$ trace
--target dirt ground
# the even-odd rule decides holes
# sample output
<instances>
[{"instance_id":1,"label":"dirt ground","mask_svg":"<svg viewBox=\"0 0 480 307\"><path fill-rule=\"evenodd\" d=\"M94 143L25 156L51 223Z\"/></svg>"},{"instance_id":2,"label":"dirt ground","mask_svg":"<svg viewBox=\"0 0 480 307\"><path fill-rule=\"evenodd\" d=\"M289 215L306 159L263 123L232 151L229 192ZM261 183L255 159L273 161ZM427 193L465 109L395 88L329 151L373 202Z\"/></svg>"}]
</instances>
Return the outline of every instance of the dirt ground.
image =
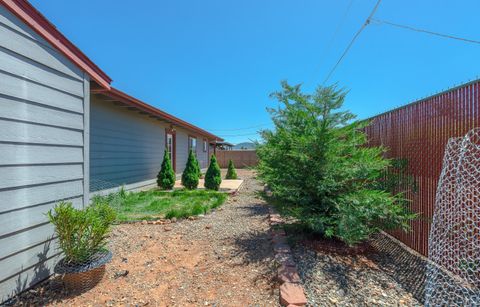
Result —
<instances>
[{"instance_id":1,"label":"dirt ground","mask_svg":"<svg viewBox=\"0 0 480 307\"><path fill-rule=\"evenodd\" d=\"M115 226L112 233L110 248L114 255L113 260L107 265L105 276L96 287L75 297L58 290L58 281L53 279L36 288L26 292L17 300L16 305L36 305L115 306L119 305L144 306L278 306L278 291L273 280L275 276L272 247L268 237L269 224L267 219L268 209L264 202L255 193L262 188L257 181L252 178L252 171L238 170L239 176L245 181L241 191L237 196L231 196L225 205L207 215L194 220L183 220L164 225L124 224Z\"/></svg>"}]
</instances>

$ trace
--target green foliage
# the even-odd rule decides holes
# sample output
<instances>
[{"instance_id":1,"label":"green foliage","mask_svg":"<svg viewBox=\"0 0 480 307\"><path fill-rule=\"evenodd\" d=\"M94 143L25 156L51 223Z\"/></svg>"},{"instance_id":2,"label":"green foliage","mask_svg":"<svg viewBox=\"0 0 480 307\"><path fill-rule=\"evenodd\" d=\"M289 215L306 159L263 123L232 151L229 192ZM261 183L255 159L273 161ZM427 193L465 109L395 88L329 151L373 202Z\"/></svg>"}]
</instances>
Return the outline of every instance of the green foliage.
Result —
<instances>
[{"instance_id":1,"label":"green foliage","mask_svg":"<svg viewBox=\"0 0 480 307\"><path fill-rule=\"evenodd\" d=\"M163 191L156 189L137 192L129 192L123 197L118 193L114 193L104 196L95 196L92 203L107 203L116 211L117 221L126 221L153 220L165 217L169 218L173 217L182 218L193 215L204 214L210 210L224 204L228 194L215 191L197 190L183 190Z\"/></svg>"},{"instance_id":2,"label":"green foliage","mask_svg":"<svg viewBox=\"0 0 480 307\"><path fill-rule=\"evenodd\" d=\"M59 245L64 254L67 261L74 264L80 264L88 262L91 256L104 249L107 243L107 240L111 225L115 219L115 212L106 202L99 202L84 209L77 209L73 207L72 203L66 202L61 202L47 213L49 220L55 227L55 231L58 237Z\"/></svg>"},{"instance_id":3,"label":"green foliage","mask_svg":"<svg viewBox=\"0 0 480 307\"><path fill-rule=\"evenodd\" d=\"M157 176L157 183L159 187L163 189L168 190L172 189L174 187L176 178L175 173L172 166L170 158L170 154L166 149L164 152L164 157L162 162L160 171Z\"/></svg>"},{"instance_id":4,"label":"green foliage","mask_svg":"<svg viewBox=\"0 0 480 307\"><path fill-rule=\"evenodd\" d=\"M199 160L195 157L196 168L198 175L199 178L202 178L202 175L201 168Z\"/></svg>"},{"instance_id":5,"label":"green foliage","mask_svg":"<svg viewBox=\"0 0 480 307\"><path fill-rule=\"evenodd\" d=\"M205 188L211 190L219 190L222 179L221 178L221 171L216 159L215 155L211 156L210 164L205 176Z\"/></svg>"},{"instance_id":6,"label":"green foliage","mask_svg":"<svg viewBox=\"0 0 480 307\"><path fill-rule=\"evenodd\" d=\"M361 242L380 229L399 227L407 231L409 220L415 217L407 211L401 194L394 195L379 188L379 182L391 162L383 158L384 147L366 147L367 138L362 129L369 123L354 121L355 116L350 112L341 110L347 92L333 86L329 87L320 87L311 95L302 93L299 85L293 87L283 81L282 90L271 95L282 104L278 109L269 109L275 126L274 131L266 130L261 132L263 142L256 147L259 158L258 171L259 178L271 188L274 197L291 208L287 211L312 231L321 233L328 237L336 237L351 245Z\"/></svg>"},{"instance_id":7,"label":"green foliage","mask_svg":"<svg viewBox=\"0 0 480 307\"><path fill-rule=\"evenodd\" d=\"M190 150L187 161L186 166L183 172L181 182L182 180L182 185L187 189L192 190L197 188L199 183L199 176L198 163L192 150Z\"/></svg>"},{"instance_id":8,"label":"green foliage","mask_svg":"<svg viewBox=\"0 0 480 307\"><path fill-rule=\"evenodd\" d=\"M228 169L227 172L225 179L237 179L237 175L236 170L234 166L233 162L230 158L228 165Z\"/></svg>"}]
</instances>

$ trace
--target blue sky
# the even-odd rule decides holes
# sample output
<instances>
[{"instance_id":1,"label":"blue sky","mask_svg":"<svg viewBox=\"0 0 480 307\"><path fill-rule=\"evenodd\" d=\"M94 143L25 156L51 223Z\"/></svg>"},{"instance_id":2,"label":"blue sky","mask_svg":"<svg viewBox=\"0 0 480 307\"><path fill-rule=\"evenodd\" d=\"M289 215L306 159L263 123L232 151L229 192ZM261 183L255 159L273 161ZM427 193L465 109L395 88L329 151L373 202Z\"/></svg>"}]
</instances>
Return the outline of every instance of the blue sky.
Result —
<instances>
[{"instance_id":1,"label":"blue sky","mask_svg":"<svg viewBox=\"0 0 480 307\"><path fill-rule=\"evenodd\" d=\"M279 82L285 79L292 83L304 83L305 90L309 91L322 82L354 34L364 21L377 0L274 0L144 0L132 2L126 0L78 1L52 0L30 0L40 11L113 79L114 86L148 103L219 135L234 143L256 138L256 129L272 127L265 108L278 105L268 95L279 88ZM368 117L475 78L480 71L479 46L381 25L372 24L366 28L330 80L350 90L345 106L361 118ZM375 16L380 19L473 39L480 40L479 0L407 0L401 1L383 0Z\"/></svg>"}]
</instances>

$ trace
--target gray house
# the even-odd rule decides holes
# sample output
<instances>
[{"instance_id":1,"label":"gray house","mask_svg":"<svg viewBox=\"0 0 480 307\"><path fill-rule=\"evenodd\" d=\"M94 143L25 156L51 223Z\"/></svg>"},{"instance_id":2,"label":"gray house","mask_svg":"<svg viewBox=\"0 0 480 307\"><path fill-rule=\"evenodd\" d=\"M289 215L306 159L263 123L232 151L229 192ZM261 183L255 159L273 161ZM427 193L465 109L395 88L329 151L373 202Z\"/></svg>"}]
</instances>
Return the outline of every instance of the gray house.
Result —
<instances>
[{"instance_id":1,"label":"gray house","mask_svg":"<svg viewBox=\"0 0 480 307\"><path fill-rule=\"evenodd\" d=\"M189 148L195 151L202 167L206 167L212 150L209 144L221 139L210 133L162 111L111 87L111 79L66 38L34 8L26 0L0 0L0 302L48 277L58 259L58 252L52 226L48 223L44 213L61 200L70 200L77 208L88 204L91 193L124 186L129 190L154 184L166 145L170 150L176 173L180 174L184 168Z\"/></svg>"}]
</instances>

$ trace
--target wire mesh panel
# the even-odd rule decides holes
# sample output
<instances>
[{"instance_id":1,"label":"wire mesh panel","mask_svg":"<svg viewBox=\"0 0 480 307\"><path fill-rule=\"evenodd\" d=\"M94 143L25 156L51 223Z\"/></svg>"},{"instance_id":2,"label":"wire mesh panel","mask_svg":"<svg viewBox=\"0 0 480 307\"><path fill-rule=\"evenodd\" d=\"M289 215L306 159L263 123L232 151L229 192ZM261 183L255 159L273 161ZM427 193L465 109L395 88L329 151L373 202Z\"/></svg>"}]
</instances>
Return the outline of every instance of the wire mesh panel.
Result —
<instances>
[{"instance_id":1,"label":"wire mesh panel","mask_svg":"<svg viewBox=\"0 0 480 307\"><path fill-rule=\"evenodd\" d=\"M388 148L387 157L407 160L407 173L413 177L416 188L407 191L406 196L410 201L409 205L411 210L420 214L421 218L411 222L412 231L408 233L397 231L389 232L395 237L413 249L426 256L428 255L428 237L434 206L438 182L441 171L445 147L449 139L453 137L462 137L470 130L479 125L480 121L479 109L480 99L479 87L480 83L478 80L461 86L377 116L370 119L371 123L365 130L368 136L370 145L375 146L383 145Z\"/></svg>"},{"instance_id":2,"label":"wire mesh panel","mask_svg":"<svg viewBox=\"0 0 480 307\"><path fill-rule=\"evenodd\" d=\"M434 215L429 240L429 262L427 271L426 298L425 302L427 306L480 306L480 167L480 129L473 129L463 138L453 138L449 140L445 152L442 171L437 189Z\"/></svg>"}]
</instances>

